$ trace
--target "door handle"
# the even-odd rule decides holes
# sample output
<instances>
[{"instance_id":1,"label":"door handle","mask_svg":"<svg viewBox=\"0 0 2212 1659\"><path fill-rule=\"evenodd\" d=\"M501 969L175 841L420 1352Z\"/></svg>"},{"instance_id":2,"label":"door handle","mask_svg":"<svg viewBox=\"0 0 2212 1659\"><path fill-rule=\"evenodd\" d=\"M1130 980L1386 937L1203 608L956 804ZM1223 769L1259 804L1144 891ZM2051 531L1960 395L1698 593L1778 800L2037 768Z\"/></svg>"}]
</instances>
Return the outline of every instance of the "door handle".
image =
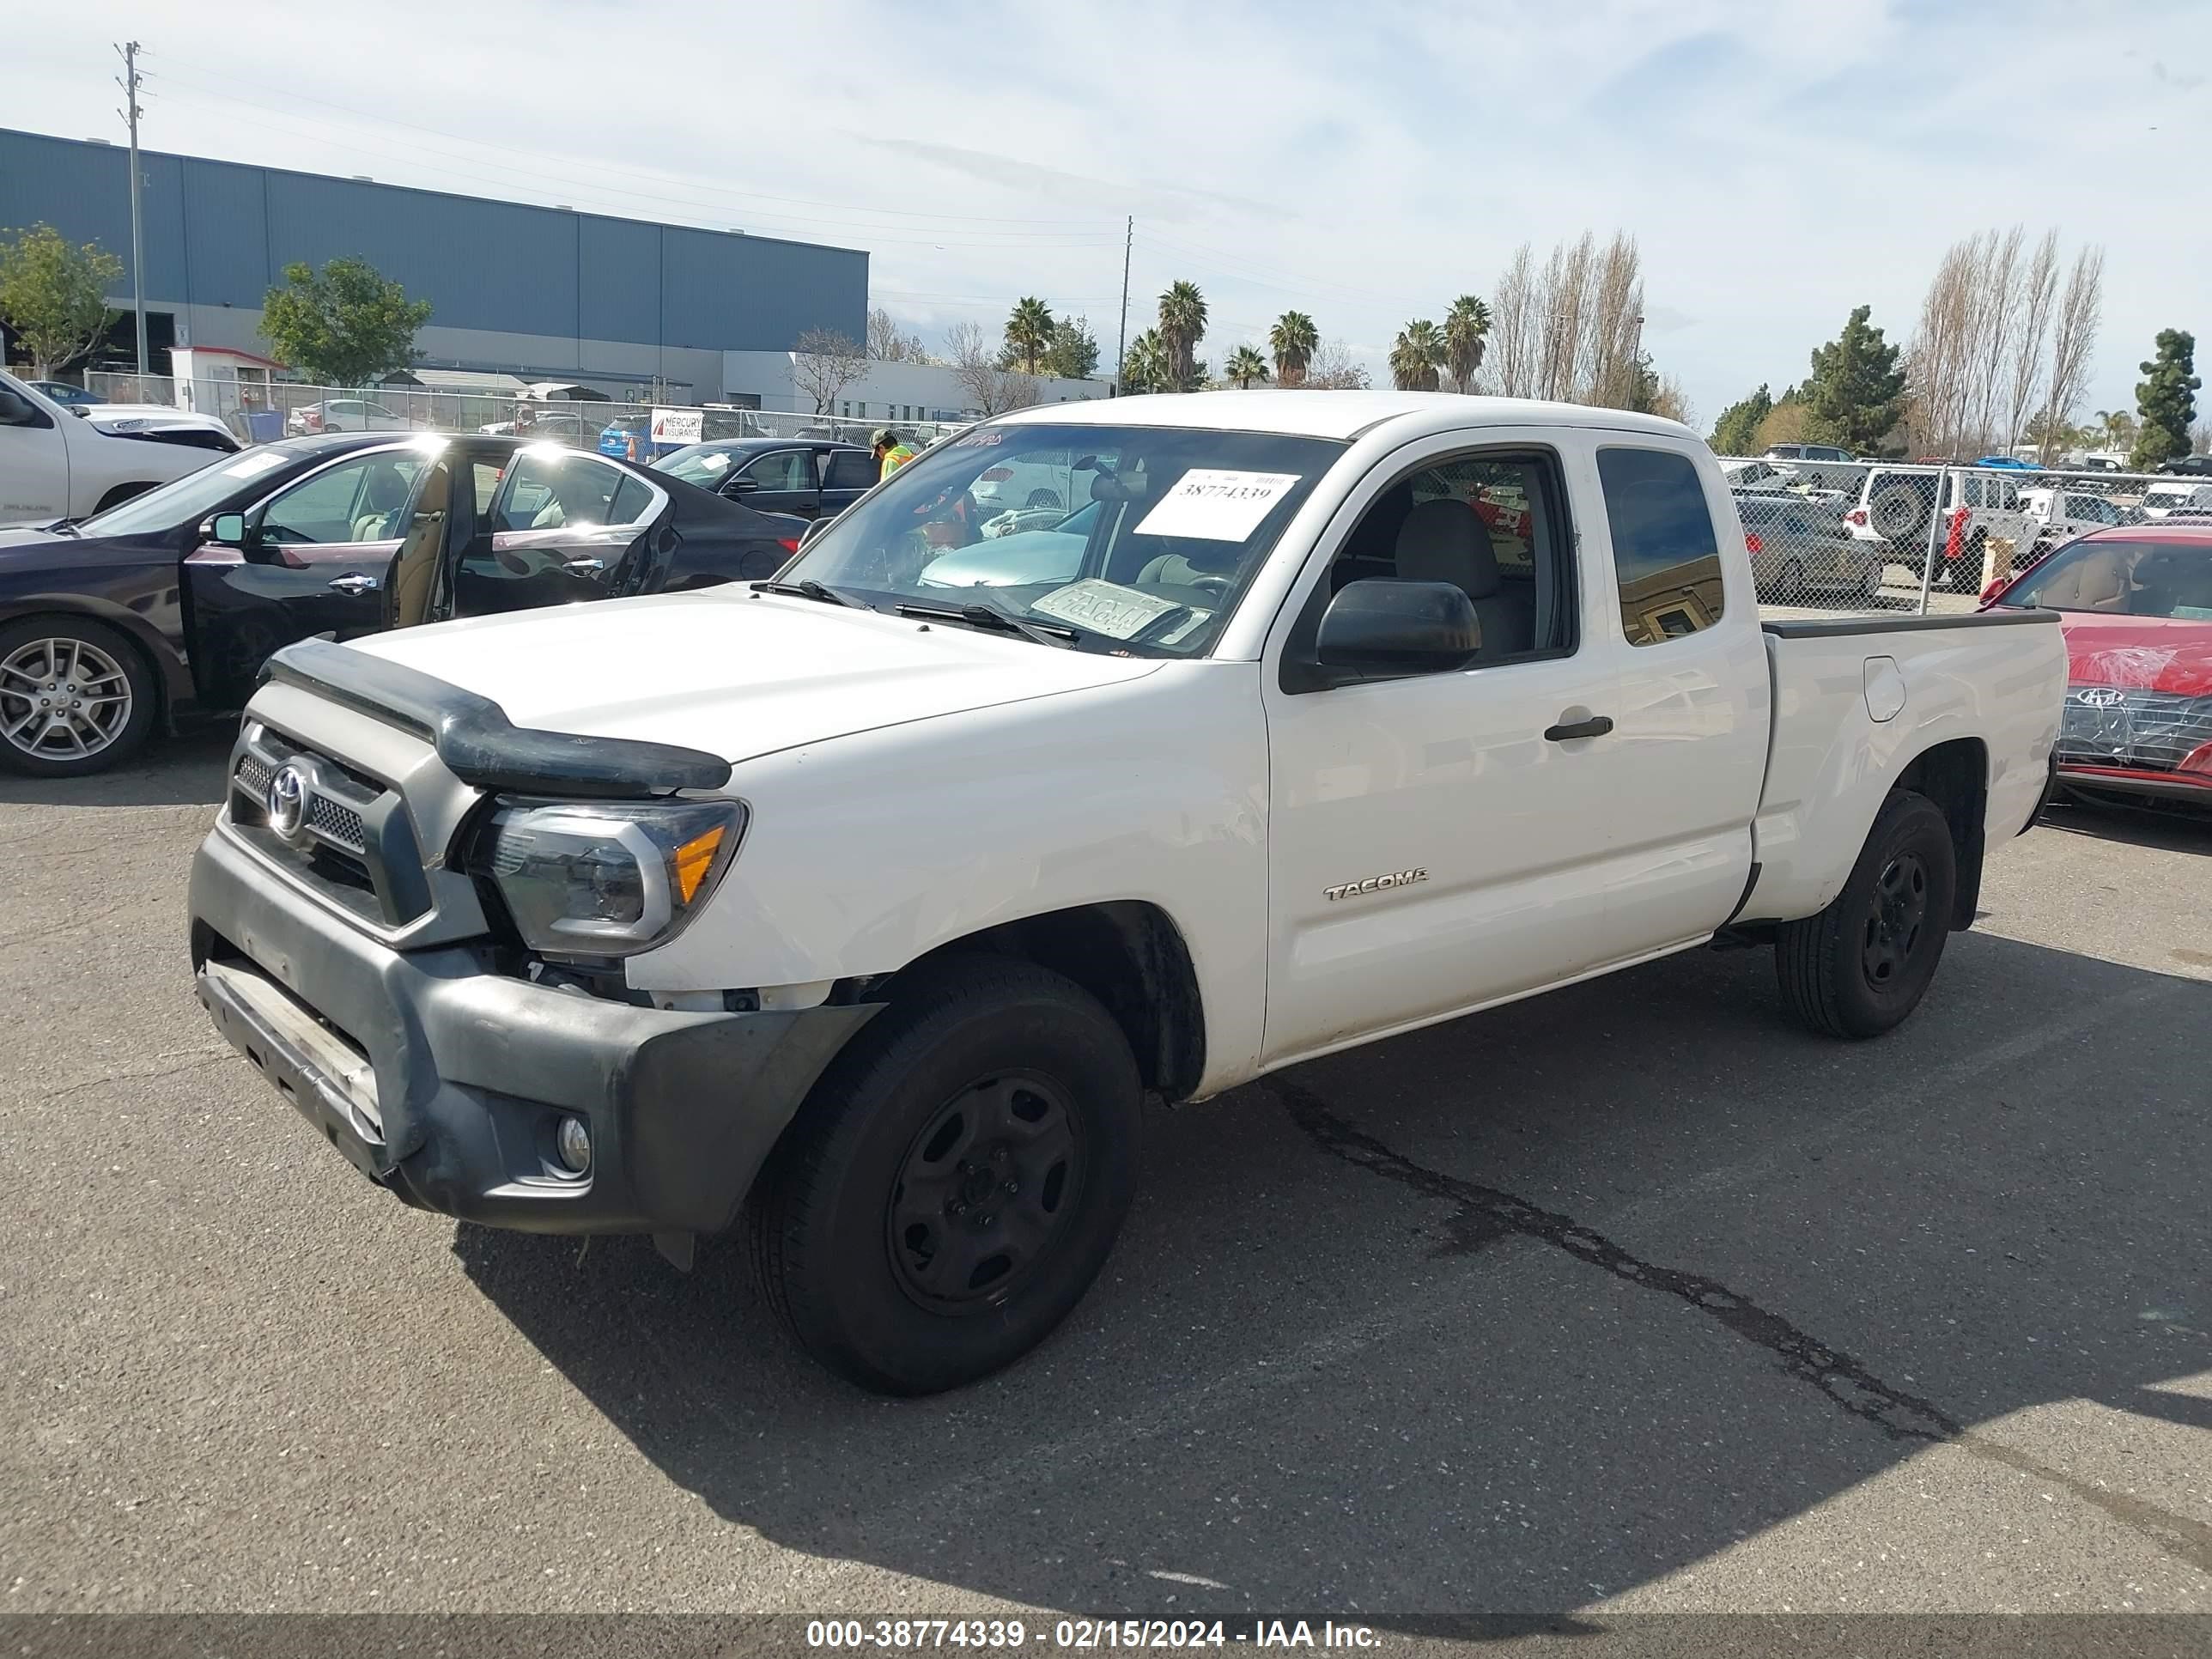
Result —
<instances>
[{"instance_id":1,"label":"door handle","mask_svg":"<svg viewBox=\"0 0 2212 1659\"><path fill-rule=\"evenodd\" d=\"M1557 724L1547 728L1543 734L1546 741L1564 742L1602 736L1610 733L1613 728L1613 722L1608 716L1596 715L1570 724Z\"/></svg>"},{"instance_id":2,"label":"door handle","mask_svg":"<svg viewBox=\"0 0 2212 1659\"><path fill-rule=\"evenodd\" d=\"M327 585L331 589L349 595L358 595L375 590L380 586L375 577L360 573L349 573L331 580Z\"/></svg>"},{"instance_id":3,"label":"door handle","mask_svg":"<svg viewBox=\"0 0 2212 1659\"><path fill-rule=\"evenodd\" d=\"M605 561L598 557L582 556L564 560L563 568L568 574L585 574L603 573L607 568Z\"/></svg>"}]
</instances>

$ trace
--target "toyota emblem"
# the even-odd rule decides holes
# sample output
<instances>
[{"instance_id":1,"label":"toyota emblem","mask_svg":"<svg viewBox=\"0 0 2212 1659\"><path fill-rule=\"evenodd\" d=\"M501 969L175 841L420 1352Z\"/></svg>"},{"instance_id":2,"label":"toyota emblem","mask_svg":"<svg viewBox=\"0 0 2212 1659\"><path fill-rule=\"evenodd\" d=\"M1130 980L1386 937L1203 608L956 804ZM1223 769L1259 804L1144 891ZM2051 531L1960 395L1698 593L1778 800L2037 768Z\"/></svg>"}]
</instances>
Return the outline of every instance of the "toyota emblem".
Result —
<instances>
[{"instance_id":1,"label":"toyota emblem","mask_svg":"<svg viewBox=\"0 0 2212 1659\"><path fill-rule=\"evenodd\" d=\"M303 769L289 763L276 770L267 788L265 804L269 826L287 842L297 843L301 836L306 823L308 792L307 781Z\"/></svg>"}]
</instances>

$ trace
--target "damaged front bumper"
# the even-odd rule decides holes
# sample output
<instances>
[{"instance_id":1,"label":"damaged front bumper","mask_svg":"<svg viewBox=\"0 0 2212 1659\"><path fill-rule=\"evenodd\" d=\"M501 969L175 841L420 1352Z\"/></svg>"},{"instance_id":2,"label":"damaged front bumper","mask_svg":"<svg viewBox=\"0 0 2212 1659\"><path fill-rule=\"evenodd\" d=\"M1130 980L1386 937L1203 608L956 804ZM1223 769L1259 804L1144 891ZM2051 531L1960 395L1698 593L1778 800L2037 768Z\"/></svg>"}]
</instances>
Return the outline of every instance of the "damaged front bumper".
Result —
<instances>
[{"instance_id":1,"label":"damaged front bumper","mask_svg":"<svg viewBox=\"0 0 2212 1659\"><path fill-rule=\"evenodd\" d=\"M191 949L198 994L221 1033L359 1170L410 1204L465 1220L536 1232L709 1234L729 1227L763 1160L833 1054L878 1008L875 1004L748 1013L672 1012L617 1003L498 973L483 942L395 951L271 878L224 824L198 850L191 880ZM582 1120L592 1152L584 1170L568 1169L556 1138L569 1117Z\"/></svg>"}]
</instances>

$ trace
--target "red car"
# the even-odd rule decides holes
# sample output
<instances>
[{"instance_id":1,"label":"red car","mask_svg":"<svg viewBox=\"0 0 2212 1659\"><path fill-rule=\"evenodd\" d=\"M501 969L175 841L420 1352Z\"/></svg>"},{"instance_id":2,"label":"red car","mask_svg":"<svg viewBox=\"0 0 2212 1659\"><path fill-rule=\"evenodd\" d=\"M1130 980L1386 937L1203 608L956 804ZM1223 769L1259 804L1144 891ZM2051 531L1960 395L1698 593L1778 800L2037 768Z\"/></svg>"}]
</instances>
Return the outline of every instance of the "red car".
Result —
<instances>
[{"instance_id":1,"label":"red car","mask_svg":"<svg viewBox=\"0 0 2212 1659\"><path fill-rule=\"evenodd\" d=\"M2022 574L1988 589L1984 606L2043 606L2060 611L2069 655L2069 686L2056 755L2061 787L2191 802L2212 810L2212 525L2183 526L2169 522L2098 530L2063 544Z\"/></svg>"}]
</instances>

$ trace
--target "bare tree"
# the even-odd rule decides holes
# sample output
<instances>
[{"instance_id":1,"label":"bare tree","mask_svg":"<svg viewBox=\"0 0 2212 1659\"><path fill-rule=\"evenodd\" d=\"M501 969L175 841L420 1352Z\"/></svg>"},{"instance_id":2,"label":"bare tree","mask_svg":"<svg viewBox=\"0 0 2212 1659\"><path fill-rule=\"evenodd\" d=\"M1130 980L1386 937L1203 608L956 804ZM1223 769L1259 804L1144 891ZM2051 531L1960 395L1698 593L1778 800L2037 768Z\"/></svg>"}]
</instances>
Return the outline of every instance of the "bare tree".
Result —
<instances>
[{"instance_id":1,"label":"bare tree","mask_svg":"<svg viewBox=\"0 0 2212 1659\"><path fill-rule=\"evenodd\" d=\"M2212 420L2200 420L2192 425L2189 433L2191 453L2201 455L2212 453Z\"/></svg>"},{"instance_id":2,"label":"bare tree","mask_svg":"<svg viewBox=\"0 0 2212 1659\"><path fill-rule=\"evenodd\" d=\"M2006 405L2007 447L2024 441L2026 421L2037 397L2043 374L2043 357L2057 292L2058 264L2057 229L2047 230L2024 272L2019 325L2013 343Z\"/></svg>"},{"instance_id":3,"label":"bare tree","mask_svg":"<svg viewBox=\"0 0 2212 1659\"><path fill-rule=\"evenodd\" d=\"M1572 401L1583 365L1578 360L1584 339L1583 315L1590 264L1595 255L1594 236L1587 231L1571 248L1565 243L1556 245L1544 267L1538 284L1538 312L1542 329L1537 396L1559 401Z\"/></svg>"},{"instance_id":4,"label":"bare tree","mask_svg":"<svg viewBox=\"0 0 2212 1659\"><path fill-rule=\"evenodd\" d=\"M1340 339L1322 341L1316 347L1308 362L1302 386L1310 390L1368 390L1372 383L1368 369L1353 357L1346 343Z\"/></svg>"},{"instance_id":5,"label":"bare tree","mask_svg":"<svg viewBox=\"0 0 2212 1659\"><path fill-rule=\"evenodd\" d=\"M1984 234L1978 278L1972 290L1976 329L1972 345L1970 386L1970 425L1978 448L1987 450L2011 441L1998 432L2002 387L2014 343L2024 299L2021 283L2023 228L2017 224L2002 233L1992 230Z\"/></svg>"},{"instance_id":6,"label":"bare tree","mask_svg":"<svg viewBox=\"0 0 2212 1659\"><path fill-rule=\"evenodd\" d=\"M1490 346L1486 362L1486 376L1500 395L1521 398L1535 395L1542 321L1537 311L1536 277L1531 246L1524 242L1516 252L1493 289Z\"/></svg>"},{"instance_id":7,"label":"bare tree","mask_svg":"<svg viewBox=\"0 0 2212 1659\"><path fill-rule=\"evenodd\" d=\"M862 345L836 331L815 329L799 335L792 356L794 387L812 398L815 414L828 414L840 391L867 373L867 360Z\"/></svg>"},{"instance_id":8,"label":"bare tree","mask_svg":"<svg viewBox=\"0 0 2212 1659\"><path fill-rule=\"evenodd\" d=\"M1644 309L1639 255L1634 239L1618 230L1596 264L1587 270L1588 294L1579 307L1583 338L1577 354L1583 366L1573 395L1576 401L1607 407L1634 408L1643 390L1644 367L1640 358L1640 336Z\"/></svg>"},{"instance_id":9,"label":"bare tree","mask_svg":"<svg viewBox=\"0 0 2212 1659\"><path fill-rule=\"evenodd\" d=\"M2078 252L2058 308L2042 425L2045 434L2039 459L2046 464L2052 460L2058 432L2069 422L2085 388L2096 337L2100 323L2104 249L2087 246Z\"/></svg>"},{"instance_id":10,"label":"bare tree","mask_svg":"<svg viewBox=\"0 0 2212 1659\"><path fill-rule=\"evenodd\" d=\"M878 307L869 309L866 320L866 356L872 361L927 362L928 359L921 336L905 331L886 308Z\"/></svg>"},{"instance_id":11,"label":"bare tree","mask_svg":"<svg viewBox=\"0 0 2212 1659\"><path fill-rule=\"evenodd\" d=\"M971 321L961 323L948 330L945 337L948 357L957 381L969 395L972 405L986 417L1037 404L1042 391L1038 379L1020 371L1000 367L1000 348L979 325Z\"/></svg>"},{"instance_id":12,"label":"bare tree","mask_svg":"<svg viewBox=\"0 0 2212 1659\"><path fill-rule=\"evenodd\" d=\"M1657 378L1650 391L1648 412L1688 425L1695 425L1694 409L1679 377L1670 374Z\"/></svg>"}]
</instances>

